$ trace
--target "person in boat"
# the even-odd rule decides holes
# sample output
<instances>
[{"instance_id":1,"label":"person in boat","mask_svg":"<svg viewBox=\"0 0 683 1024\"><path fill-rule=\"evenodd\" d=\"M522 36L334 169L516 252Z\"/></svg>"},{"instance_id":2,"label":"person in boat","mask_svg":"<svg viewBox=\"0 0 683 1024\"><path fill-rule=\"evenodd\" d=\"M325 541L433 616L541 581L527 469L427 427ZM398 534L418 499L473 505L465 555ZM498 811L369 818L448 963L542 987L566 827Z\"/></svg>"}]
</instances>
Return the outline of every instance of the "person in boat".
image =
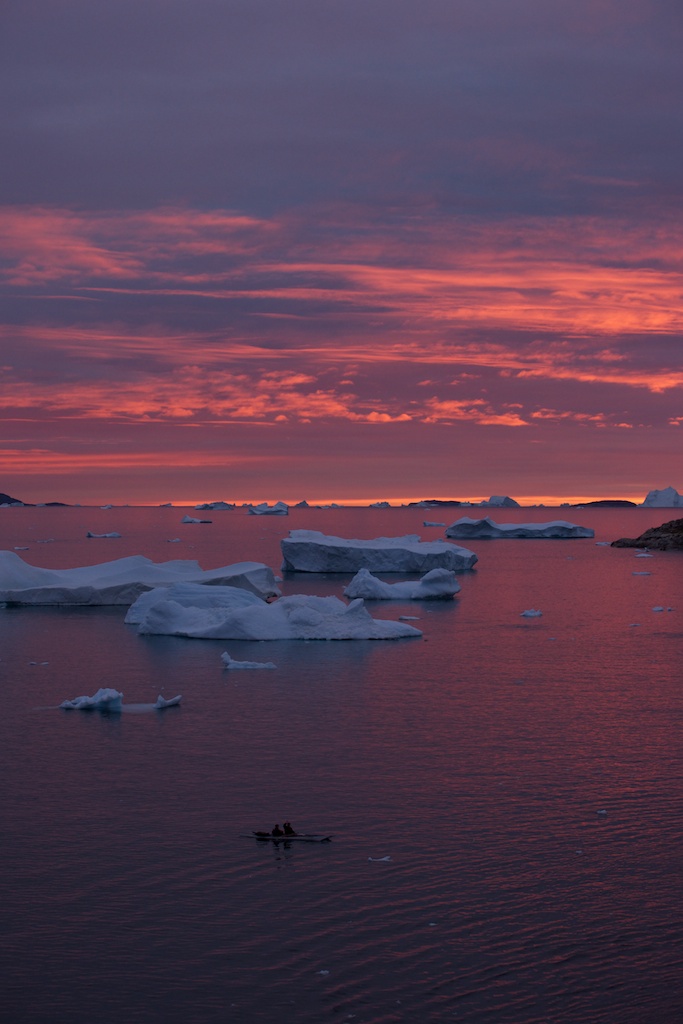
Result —
<instances>
[{"instance_id":1,"label":"person in boat","mask_svg":"<svg viewBox=\"0 0 683 1024\"><path fill-rule=\"evenodd\" d=\"M278 823L274 827L271 831L271 836L276 837L282 836L285 834L280 828Z\"/></svg>"},{"instance_id":2,"label":"person in boat","mask_svg":"<svg viewBox=\"0 0 683 1024\"><path fill-rule=\"evenodd\" d=\"M284 822L283 828L285 836L296 836L297 832L293 828L290 822Z\"/></svg>"}]
</instances>

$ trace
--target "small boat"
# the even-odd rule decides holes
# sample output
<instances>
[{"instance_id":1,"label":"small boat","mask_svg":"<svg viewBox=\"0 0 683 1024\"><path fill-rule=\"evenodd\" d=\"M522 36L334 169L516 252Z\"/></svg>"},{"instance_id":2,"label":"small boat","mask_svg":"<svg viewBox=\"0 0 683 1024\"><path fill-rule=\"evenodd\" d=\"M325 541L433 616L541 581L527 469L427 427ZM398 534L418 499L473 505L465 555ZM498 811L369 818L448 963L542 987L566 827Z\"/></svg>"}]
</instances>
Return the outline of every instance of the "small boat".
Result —
<instances>
[{"instance_id":1,"label":"small boat","mask_svg":"<svg viewBox=\"0 0 683 1024\"><path fill-rule=\"evenodd\" d=\"M324 842L330 841L334 835L320 834L298 834L289 835L285 834L277 835L264 831L253 831L249 834L243 834L242 837L250 838L254 838L261 841L268 841L279 842L283 841Z\"/></svg>"}]
</instances>

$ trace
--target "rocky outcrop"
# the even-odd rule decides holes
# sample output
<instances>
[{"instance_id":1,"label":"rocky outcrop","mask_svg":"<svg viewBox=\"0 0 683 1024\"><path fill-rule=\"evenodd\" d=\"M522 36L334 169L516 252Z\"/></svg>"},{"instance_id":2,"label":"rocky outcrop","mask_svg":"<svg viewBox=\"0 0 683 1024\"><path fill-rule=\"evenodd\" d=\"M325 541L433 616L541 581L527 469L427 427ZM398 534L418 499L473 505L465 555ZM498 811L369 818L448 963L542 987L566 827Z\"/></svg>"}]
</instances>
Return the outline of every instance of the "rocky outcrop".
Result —
<instances>
[{"instance_id":1,"label":"rocky outcrop","mask_svg":"<svg viewBox=\"0 0 683 1024\"><path fill-rule=\"evenodd\" d=\"M611 546L616 547L629 547L646 548L660 550L683 550L683 518L667 522L658 527L651 528L635 539L627 538L622 538L614 541Z\"/></svg>"}]
</instances>

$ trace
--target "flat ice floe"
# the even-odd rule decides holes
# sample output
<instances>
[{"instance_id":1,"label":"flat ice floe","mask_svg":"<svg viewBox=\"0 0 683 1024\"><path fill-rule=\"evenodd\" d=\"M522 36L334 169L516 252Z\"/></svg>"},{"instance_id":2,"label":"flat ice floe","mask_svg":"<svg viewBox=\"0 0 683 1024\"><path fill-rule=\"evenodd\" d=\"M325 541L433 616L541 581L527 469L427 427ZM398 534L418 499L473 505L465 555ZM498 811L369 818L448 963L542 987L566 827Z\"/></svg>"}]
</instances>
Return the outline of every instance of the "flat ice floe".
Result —
<instances>
[{"instance_id":1,"label":"flat ice floe","mask_svg":"<svg viewBox=\"0 0 683 1024\"><path fill-rule=\"evenodd\" d=\"M420 580L389 583L379 579L363 567L344 590L344 595L351 599L361 598L365 600L428 600L452 598L461 589L452 570L442 569L434 569L424 575Z\"/></svg>"},{"instance_id":2,"label":"flat ice floe","mask_svg":"<svg viewBox=\"0 0 683 1024\"><path fill-rule=\"evenodd\" d=\"M262 563L245 562L205 571L194 560L176 560L156 564L144 556L131 556L95 565L59 570L36 567L25 562L14 551L0 551L0 604L39 605L130 605L144 592L156 587L166 587L181 581L239 588L265 598L279 595L272 570Z\"/></svg>"},{"instance_id":3,"label":"flat ice floe","mask_svg":"<svg viewBox=\"0 0 683 1024\"><path fill-rule=\"evenodd\" d=\"M154 704L137 704L123 705L123 693L111 688L100 688L93 696L78 696L72 700L65 700L59 707L65 710L84 710L89 711L96 710L109 713L118 713L129 711L138 713L146 711L158 710L179 705L182 699L181 694L167 700L160 695Z\"/></svg>"},{"instance_id":4,"label":"flat ice floe","mask_svg":"<svg viewBox=\"0 0 683 1024\"><path fill-rule=\"evenodd\" d=\"M209 603L205 594L193 594L188 587L177 587L144 594L129 611L126 622L137 623L140 634L170 635L201 639L252 640L316 640L387 639L420 636L422 632L402 622L373 619L360 599L347 604L335 597L320 597L308 595L291 595L269 604L241 591L228 595L228 587L219 593L229 601ZM199 587L195 590L217 590ZM200 599L202 604L192 603Z\"/></svg>"},{"instance_id":5,"label":"flat ice floe","mask_svg":"<svg viewBox=\"0 0 683 1024\"><path fill-rule=\"evenodd\" d=\"M497 523L488 517L481 519L473 519L464 516L446 529L446 536L461 539L494 539L498 538L519 539L553 539L594 538L594 530L564 521L553 521L542 523L521 524L517 523Z\"/></svg>"},{"instance_id":6,"label":"flat ice floe","mask_svg":"<svg viewBox=\"0 0 683 1024\"><path fill-rule=\"evenodd\" d=\"M437 568L461 571L472 568L478 559L476 553L445 541L422 542L418 534L398 537L382 537L370 540L345 539L309 530L293 530L281 543L284 570L323 573L350 573L365 568L373 572L425 572Z\"/></svg>"},{"instance_id":7,"label":"flat ice floe","mask_svg":"<svg viewBox=\"0 0 683 1024\"><path fill-rule=\"evenodd\" d=\"M233 659L226 650L221 655L221 659L225 668L229 670L273 669L277 667L273 662L265 662L243 661Z\"/></svg>"}]
</instances>

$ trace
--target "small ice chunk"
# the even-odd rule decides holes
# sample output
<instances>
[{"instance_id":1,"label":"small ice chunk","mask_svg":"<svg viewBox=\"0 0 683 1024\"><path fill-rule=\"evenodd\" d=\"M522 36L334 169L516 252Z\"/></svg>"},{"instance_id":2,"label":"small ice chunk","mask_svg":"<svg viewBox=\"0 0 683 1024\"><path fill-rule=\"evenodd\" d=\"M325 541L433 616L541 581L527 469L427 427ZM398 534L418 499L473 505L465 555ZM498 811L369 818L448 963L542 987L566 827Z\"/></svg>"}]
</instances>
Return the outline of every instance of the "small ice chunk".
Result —
<instances>
[{"instance_id":1,"label":"small ice chunk","mask_svg":"<svg viewBox=\"0 0 683 1024\"><path fill-rule=\"evenodd\" d=\"M213 521L209 520L196 518L188 515L184 515L181 520L181 523L186 524L209 524Z\"/></svg>"},{"instance_id":2,"label":"small ice chunk","mask_svg":"<svg viewBox=\"0 0 683 1024\"><path fill-rule=\"evenodd\" d=\"M608 813L606 809L600 809L596 812L598 816L603 817L607 816L607 812Z\"/></svg>"},{"instance_id":3,"label":"small ice chunk","mask_svg":"<svg viewBox=\"0 0 683 1024\"><path fill-rule=\"evenodd\" d=\"M166 540L169 543L179 543L181 539L179 538L170 538Z\"/></svg>"},{"instance_id":4,"label":"small ice chunk","mask_svg":"<svg viewBox=\"0 0 683 1024\"><path fill-rule=\"evenodd\" d=\"M651 574L650 572L646 571L634 571L633 570L632 575L637 576L650 576Z\"/></svg>"},{"instance_id":5,"label":"small ice chunk","mask_svg":"<svg viewBox=\"0 0 683 1024\"><path fill-rule=\"evenodd\" d=\"M445 527L447 525L443 522L423 521L423 527Z\"/></svg>"},{"instance_id":6,"label":"small ice chunk","mask_svg":"<svg viewBox=\"0 0 683 1024\"><path fill-rule=\"evenodd\" d=\"M29 550L29 546L14 546L14 550L16 551L20 551Z\"/></svg>"},{"instance_id":7,"label":"small ice chunk","mask_svg":"<svg viewBox=\"0 0 683 1024\"><path fill-rule=\"evenodd\" d=\"M522 617L533 618L542 616L542 611L538 610L532 608L524 611L519 615Z\"/></svg>"},{"instance_id":8,"label":"small ice chunk","mask_svg":"<svg viewBox=\"0 0 683 1024\"><path fill-rule=\"evenodd\" d=\"M664 611L664 607L662 606L653 606L652 609L653 612L662 612Z\"/></svg>"},{"instance_id":9,"label":"small ice chunk","mask_svg":"<svg viewBox=\"0 0 683 1024\"><path fill-rule=\"evenodd\" d=\"M87 531L86 538L97 539L121 539L121 534L117 532L112 532L100 534L94 533L90 531Z\"/></svg>"},{"instance_id":10,"label":"small ice chunk","mask_svg":"<svg viewBox=\"0 0 683 1024\"><path fill-rule=\"evenodd\" d=\"M392 856L385 856L377 858L368 857L369 862L392 862Z\"/></svg>"},{"instance_id":11,"label":"small ice chunk","mask_svg":"<svg viewBox=\"0 0 683 1024\"><path fill-rule=\"evenodd\" d=\"M221 655L221 659L226 669L275 669L278 667L272 662L241 661L233 659L226 650Z\"/></svg>"},{"instance_id":12,"label":"small ice chunk","mask_svg":"<svg viewBox=\"0 0 683 1024\"><path fill-rule=\"evenodd\" d=\"M169 699L165 699L162 695L159 695L154 705L155 709L161 709L173 706L178 706L183 696L179 695Z\"/></svg>"}]
</instances>

